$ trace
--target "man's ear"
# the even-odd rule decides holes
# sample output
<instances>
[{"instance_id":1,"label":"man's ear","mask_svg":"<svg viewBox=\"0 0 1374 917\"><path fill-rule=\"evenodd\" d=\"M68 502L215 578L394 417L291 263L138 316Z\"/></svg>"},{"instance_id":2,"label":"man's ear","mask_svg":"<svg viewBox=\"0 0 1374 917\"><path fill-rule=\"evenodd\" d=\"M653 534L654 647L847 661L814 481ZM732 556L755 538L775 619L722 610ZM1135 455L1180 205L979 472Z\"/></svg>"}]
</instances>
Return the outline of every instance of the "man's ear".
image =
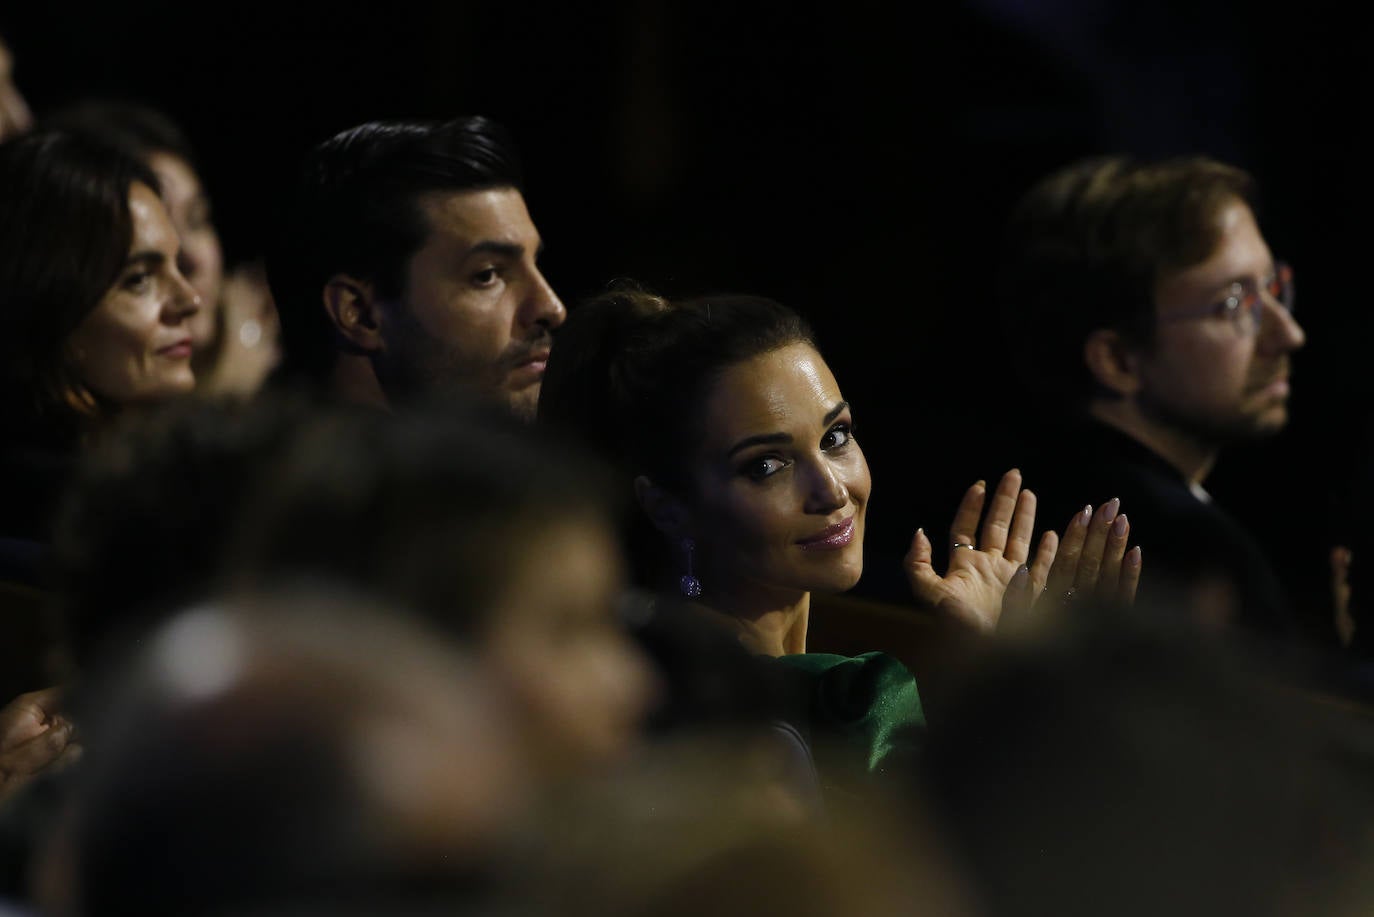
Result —
<instances>
[{"instance_id":1,"label":"man's ear","mask_svg":"<svg viewBox=\"0 0 1374 917\"><path fill-rule=\"evenodd\" d=\"M639 475L633 480L636 499L640 507L658 530L670 540L676 542L690 535L690 514L682 501L643 475Z\"/></svg>"},{"instance_id":2,"label":"man's ear","mask_svg":"<svg viewBox=\"0 0 1374 917\"><path fill-rule=\"evenodd\" d=\"M1096 329L1088 335L1084 343L1083 357L1087 367L1097 383L1105 389L1123 397L1128 397L1137 393L1141 387L1139 359L1137 352L1117 331L1108 329Z\"/></svg>"},{"instance_id":3,"label":"man's ear","mask_svg":"<svg viewBox=\"0 0 1374 917\"><path fill-rule=\"evenodd\" d=\"M326 284L323 290L323 305L337 333L360 352L370 353L382 349L379 318L374 286L371 282L359 280L347 274L335 274Z\"/></svg>"}]
</instances>

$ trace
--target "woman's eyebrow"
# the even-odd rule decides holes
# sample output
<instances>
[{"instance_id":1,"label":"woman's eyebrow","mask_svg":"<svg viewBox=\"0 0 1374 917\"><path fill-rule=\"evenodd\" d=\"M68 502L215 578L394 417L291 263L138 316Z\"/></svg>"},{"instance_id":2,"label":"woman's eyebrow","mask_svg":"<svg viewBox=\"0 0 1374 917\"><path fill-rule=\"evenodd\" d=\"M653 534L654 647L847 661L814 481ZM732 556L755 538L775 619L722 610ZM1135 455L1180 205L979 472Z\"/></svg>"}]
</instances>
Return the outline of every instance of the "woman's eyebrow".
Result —
<instances>
[{"instance_id":1,"label":"woman's eyebrow","mask_svg":"<svg viewBox=\"0 0 1374 917\"><path fill-rule=\"evenodd\" d=\"M738 452L749 447L758 445L787 444L793 442L793 437L788 433L775 433L759 434L745 438L737 442L727 453L727 457L732 457ZM828 426L836 420L849 406L848 401L841 401L827 413L823 419L823 425Z\"/></svg>"},{"instance_id":2,"label":"woman's eyebrow","mask_svg":"<svg viewBox=\"0 0 1374 917\"><path fill-rule=\"evenodd\" d=\"M728 452L727 457L732 457L741 450L757 445L772 444L787 444L793 442L793 437L788 433L777 433L760 434L744 438L736 443Z\"/></svg>"},{"instance_id":3,"label":"woman's eyebrow","mask_svg":"<svg viewBox=\"0 0 1374 917\"><path fill-rule=\"evenodd\" d=\"M141 265L154 270L166 261L166 257L162 252L155 250L146 250L132 253L125 261L124 269L136 265Z\"/></svg>"}]
</instances>

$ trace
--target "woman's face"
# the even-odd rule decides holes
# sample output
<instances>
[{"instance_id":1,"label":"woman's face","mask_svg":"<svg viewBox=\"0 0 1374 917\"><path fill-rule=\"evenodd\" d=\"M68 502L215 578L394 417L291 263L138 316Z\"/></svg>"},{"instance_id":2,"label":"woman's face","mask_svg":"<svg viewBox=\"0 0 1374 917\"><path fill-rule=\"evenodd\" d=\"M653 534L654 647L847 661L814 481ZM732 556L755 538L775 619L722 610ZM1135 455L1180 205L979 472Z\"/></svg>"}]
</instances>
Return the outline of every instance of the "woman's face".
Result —
<instances>
[{"instance_id":1,"label":"woman's face","mask_svg":"<svg viewBox=\"0 0 1374 917\"><path fill-rule=\"evenodd\" d=\"M695 570L708 600L714 590L749 588L834 592L853 587L861 575L865 511L871 487L868 465L853 435L851 411L826 363L810 344L796 343L731 366L719 376L705 401L691 494L687 501L689 534L695 542Z\"/></svg>"},{"instance_id":2,"label":"woman's face","mask_svg":"<svg viewBox=\"0 0 1374 917\"><path fill-rule=\"evenodd\" d=\"M198 310L197 293L178 270L179 239L160 198L147 186L136 182L129 193L132 237L129 255L115 283L68 338L68 350L79 380L95 394L118 405L161 400L193 389L195 379L190 364L192 348L189 320Z\"/></svg>"},{"instance_id":3,"label":"woman's face","mask_svg":"<svg viewBox=\"0 0 1374 917\"><path fill-rule=\"evenodd\" d=\"M223 278L223 257L219 238L212 219L209 201L198 178L187 162L171 153L159 152L149 156L149 165L158 178L169 217L180 239L181 246L178 269L200 296L203 309L189 321L194 346L198 351L213 343Z\"/></svg>"}]
</instances>

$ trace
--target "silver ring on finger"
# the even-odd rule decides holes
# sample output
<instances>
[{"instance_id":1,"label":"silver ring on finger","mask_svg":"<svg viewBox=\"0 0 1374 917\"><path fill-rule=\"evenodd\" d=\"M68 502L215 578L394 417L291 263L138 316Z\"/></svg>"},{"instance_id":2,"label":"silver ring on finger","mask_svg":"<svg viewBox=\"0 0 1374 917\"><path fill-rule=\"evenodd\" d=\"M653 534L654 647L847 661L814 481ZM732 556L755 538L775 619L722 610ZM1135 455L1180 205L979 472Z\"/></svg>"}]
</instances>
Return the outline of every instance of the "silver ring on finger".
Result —
<instances>
[{"instance_id":1,"label":"silver ring on finger","mask_svg":"<svg viewBox=\"0 0 1374 917\"><path fill-rule=\"evenodd\" d=\"M968 543L956 542L952 544L951 553L960 548L966 548L976 550L975 545Z\"/></svg>"}]
</instances>

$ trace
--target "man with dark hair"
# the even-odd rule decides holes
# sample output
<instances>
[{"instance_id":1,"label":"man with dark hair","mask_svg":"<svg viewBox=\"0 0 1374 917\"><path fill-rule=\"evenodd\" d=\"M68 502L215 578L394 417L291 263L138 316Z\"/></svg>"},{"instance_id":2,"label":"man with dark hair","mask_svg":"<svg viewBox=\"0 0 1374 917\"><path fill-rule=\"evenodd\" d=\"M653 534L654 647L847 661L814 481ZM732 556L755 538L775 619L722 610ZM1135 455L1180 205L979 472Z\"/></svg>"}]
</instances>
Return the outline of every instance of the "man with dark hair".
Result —
<instances>
[{"instance_id":1,"label":"man with dark hair","mask_svg":"<svg viewBox=\"0 0 1374 917\"><path fill-rule=\"evenodd\" d=\"M566 317L564 307L537 267L541 240L525 206L516 156L506 132L491 120L472 116L441 123L373 122L342 132L312 150L299 188L280 224L278 240L268 260L269 278L280 314L284 355L282 375L349 401L386 406L459 387L492 398L522 417L532 418L554 330Z\"/></svg>"},{"instance_id":2,"label":"man with dark hair","mask_svg":"<svg viewBox=\"0 0 1374 917\"><path fill-rule=\"evenodd\" d=\"M1256 223L1251 178L1239 169L1199 156L1144 164L1116 157L1078 163L1043 180L1026 195L1013 216L1001 287L1006 326L1038 402L1072 421L1059 431L1038 430L1041 453L1025 465L1047 520L1069 519L1085 492L1129 508L1132 534L1138 535L1148 569L1140 592L1144 607L1185 611L1193 623L1221 631L1238 623L1271 633L1291 630L1276 578L1253 538L1213 502L1202 486L1224 446L1278 433L1286 424L1291 354L1304 344L1304 333L1292 315L1292 271L1273 256Z\"/></svg>"}]
</instances>

